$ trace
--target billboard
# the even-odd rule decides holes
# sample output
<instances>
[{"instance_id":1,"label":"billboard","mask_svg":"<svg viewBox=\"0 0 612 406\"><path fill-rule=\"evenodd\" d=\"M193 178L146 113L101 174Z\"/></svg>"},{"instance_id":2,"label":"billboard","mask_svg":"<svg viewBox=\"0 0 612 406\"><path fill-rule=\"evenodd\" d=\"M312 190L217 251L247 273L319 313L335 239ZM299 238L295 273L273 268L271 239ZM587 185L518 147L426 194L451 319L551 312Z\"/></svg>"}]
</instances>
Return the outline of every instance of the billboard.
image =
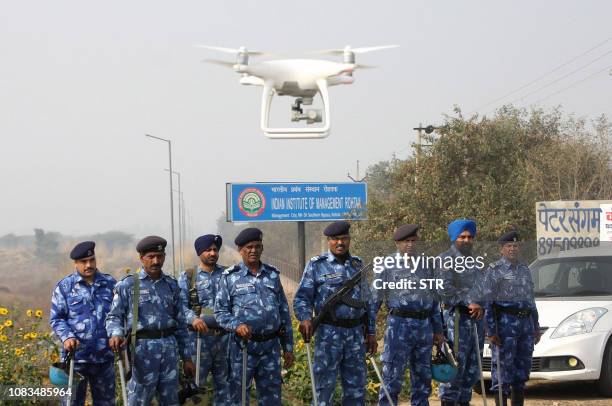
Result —
<instances>
[{"instance_id":1,"label":"billboard","mask_svg":"<svg viewBox=\"0 0 612 406\"><path fill-rule=\"evenodd\" d=\"M263 222L286 221L332 221L345 219L356 220L366 220L367 190L367 184L362 182L346 182L342 183L226 183L226 205L227 221L234 222Z\"/></svg>"},{"instance_id":2,"label":"billboard","mask_svg":"<svg viewBox=\"0 0 612 406\"><path fill-rule=\"evenodd\" d=\"M536 203L536 228L538 244L538 254L543 255L548 254L557 247L563 250L592 247L597 247L606 235L606 213L605 208L612 204L611 200L583 200L581 201L545 201Z\"/></svg>"}]
</instances>

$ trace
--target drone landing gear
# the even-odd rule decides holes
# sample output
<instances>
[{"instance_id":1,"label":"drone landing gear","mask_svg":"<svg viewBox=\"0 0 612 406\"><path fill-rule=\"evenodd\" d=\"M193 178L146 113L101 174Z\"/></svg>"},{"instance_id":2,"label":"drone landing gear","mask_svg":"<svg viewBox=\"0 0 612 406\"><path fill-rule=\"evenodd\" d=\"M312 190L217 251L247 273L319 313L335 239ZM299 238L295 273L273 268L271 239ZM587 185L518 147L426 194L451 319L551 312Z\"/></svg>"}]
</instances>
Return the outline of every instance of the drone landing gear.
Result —
<instances>
[{"instance_id":1,"label":"drone landing gear","mask_svg":"<svg viewBox=\"0 0 612 406\"><path fill-rule=\"evenodd\" d=\"M265 135L270 138L281 139L302 139L323 138L328 137L331 125L329 103L328 85L326 80L319 80L317 83L324 107L324 121L321 110L311 109L304 111L301 105L311 105L313 101L313 97L301 97L297 98L292 106L291 111L292 115L291 120L294 122L305 121L309 124L318 123L323 123L323 127L309 128L273 128L269 127L269 115L272 101L275 91L273 87L268 85L264 85L262 97L261 128Z\"/></svg>"},{"instance_id":2,"label":"drone landing gear","mask_svg":"<svg viewBox=\"0 0 612 406\"><path fill-rule=\"evenodd\" d=\"M321 110L317 109L308 109L305 114L302 108L302 104L307 105L311 105L313 101L312 98L300 98L295 99L294 103L291 108L292 112L291 119L292 122L297 122L305 120L308 124L319 123L323 121Z\"/></svg>"}]
</instances>

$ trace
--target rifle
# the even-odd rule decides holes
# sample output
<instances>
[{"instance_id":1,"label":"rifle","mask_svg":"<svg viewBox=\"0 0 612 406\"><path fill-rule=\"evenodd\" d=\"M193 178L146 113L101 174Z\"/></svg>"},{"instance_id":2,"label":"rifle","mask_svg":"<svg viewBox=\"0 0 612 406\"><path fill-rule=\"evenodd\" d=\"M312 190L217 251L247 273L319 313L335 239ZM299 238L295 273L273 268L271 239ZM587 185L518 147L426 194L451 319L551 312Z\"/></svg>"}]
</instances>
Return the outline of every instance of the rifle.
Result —
<instances>
[{"instance_id":1,"label":"rifle","mask_svg":"<svg viewBox=\"0 0 612 406\"><path fill-rule=\"evenodd\" d=\"M313 334L324 319L329 314L334 321L336 319L335 312L335 308L339 303L343 303L351 307L362 308L363 306L363 302L350 298L350 295L352 290L361 280L364 274L364 271L373 263L371 262L362 268L348 280L335 292L328 298L322 306L318 314L314 318L312 322L313 324Z\"/></svg>"}]
</instances>

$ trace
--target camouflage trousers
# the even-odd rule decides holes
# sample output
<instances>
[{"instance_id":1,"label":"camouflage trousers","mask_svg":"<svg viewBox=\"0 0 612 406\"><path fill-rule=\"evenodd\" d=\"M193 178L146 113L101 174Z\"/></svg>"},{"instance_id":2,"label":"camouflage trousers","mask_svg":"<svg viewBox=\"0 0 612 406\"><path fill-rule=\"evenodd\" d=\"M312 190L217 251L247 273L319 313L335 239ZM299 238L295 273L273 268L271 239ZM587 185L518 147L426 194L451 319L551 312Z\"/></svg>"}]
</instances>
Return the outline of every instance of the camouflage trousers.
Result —
<instances>
[{"instance_id":1,"label":"camouflage trousers","mask_svg":"<svg viewBox=\"0 0 612 406\"><path fill-rule=\"evenodd\" d=\"M429 319L422 320L388 315L387 326L385 333L383 353L381 357L383 364L383 381L392 399L393 404L397 404L398 397L404 381L406 367L409 366L410 372L411 394L411 406L418 406L429 405L428 399L431 393L431 359L433 340L433 330ZM390 405L381 386L379 394L379 405L384 406Z\"/></svg>"},{"instance_id":2,"label":"camouflage trousers","mask_svg":"<svg viewBox=\"0 0 612 406\"><path fill-rule=\"evenodd\" d=\"M214 406L221 406L229 404L230 395L228 367L228 345L229 333L222 336L204 335L201 337L200 374L200 385L203 385L210 373L212 375L214 391ZM197 342L197 335L191 331L189 336L193 338L194 346ZM194 351L193 361L196 366L196 351Z\"/></svg>"},{"instance_id":3,"label":"camouflage trousers","mask_svg":"<svg viewBox=\"0 0 612 406\"><path fill-rule=\"evenodd\" d=\"M478 381L480 377L480 372L478 368L478 361L477 357L482 357L482 350L484 342L483 331L483 324L482 320L473 320L465 314L461 314L459 321L459 350L456 356L459 366L457 374L454 380L448 383L442 383L439 387L440 398L447 401L468 402L471 400L473 387ZM444 320L447 327L447 336L450 342L450 346L454 349L454 310L444 310ZM474 336L473 323L476 323L478 330L479 346L476 348Z\"/></svg>"},{"instance_id":4,"label":"camouflage trousers","mask_svg":"<svg viewBox=\"0 0 612 406\"><path fill-rule=\"evenodd\" d=\"M111 361L103 363L74 363L74 374L79 373L84 377L74 389L71 398L71 406L81 406L85 404L87 384L89 386L92 394L93 404L96 406L102 406L115 405L115 375L114 362ZM68 398L64 397L61 401L62 405L68 405Z\"/></svg>"},{"instance_id":5,"label":"camouflage trousers","mask_svg":"<svg viewBox=\"0 0 612 406\"><path fill-rule=\"evenodd\" d=\"M534 339L532 330L526 331L522 334L517 336L509 336L505 335L502 327L499 332L502 343L502 347L491 346L492 352L492 368L491 372L492 380L491 390L498 391L500 373L497 369L498 350L499 353L501 373L502 391L509 396L510 388L513 387L519 390L523 390L526 382L529 378L534 347Z\"/></svg>"},{"instance_id":6,"label":"camouflage trousers","mask_svg":"<svg viewBox=\"0 0 612 406\"><path fill-rule=\"evenodd\" d=\"M365 348L363 327L359 326L351 328L336 327L331 325L321 324L316 332L315 338L314 361L313 367L314 371L319 406L331 406L338 372L340 373L343 396L342 395L342 406L350 406L365 405L365 388L367 376L365 357Z\"/></svg>"},{"instance_id":7,"label":"camouflage trousers","mask_svg":"<svg viewBox=\"0 0 612 406\"><path fill-rule=\"evenodd\" d=\"M280 352L280 342L278 338L274 339L264 343L258 343L250 347L261 348L265 348L265 351L252 352L248 351L247 360L246 378L247 386L247 406L249 403L249 393L254 379L255 382L258 402L259 406L281 406L281 385L282 387ZM241 344L235 339L231 337L229 340L230 354L230 391L232 396L231 405L241 405L241 400L242 390L243 352Z\"/></svg>"},{"instance_id":8,"label":"camouflage trousers","mask_svg":"<svg viewBox=\"0 0 612 406\"><path fill-rule=\"evenodd\" d=\"M128 384L128 406L149 406L152 400L156 395L159 404L164 406L179 405L178 392L179 373L178 368L178 349L176 340L174 336L155 339L138 339L135 348L136 355L131 378Z\"/></svg>"}]
</instances>

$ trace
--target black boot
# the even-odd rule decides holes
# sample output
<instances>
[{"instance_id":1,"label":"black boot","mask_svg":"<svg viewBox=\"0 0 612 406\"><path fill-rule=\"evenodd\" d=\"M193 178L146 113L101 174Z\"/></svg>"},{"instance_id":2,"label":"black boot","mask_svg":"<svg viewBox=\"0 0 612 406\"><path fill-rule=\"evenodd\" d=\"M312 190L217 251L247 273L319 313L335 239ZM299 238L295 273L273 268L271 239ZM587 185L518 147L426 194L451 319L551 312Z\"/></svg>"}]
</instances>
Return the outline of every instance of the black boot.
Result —
<instances>
[{"instance_id":1,"label":"black boot","mask_svg":"<svg viewBox=\"0 0 612 406\"><path fill-rule=\"evenodd\" d=\"M524 404L524 389L522 388L512 387L511 390L511 406L523 406Z\"/></svg>"},{"instance_id":2,"label":"black boot","mask_svg":"<svg viewBox=\"0 0 612 406\"><path fill-rule=\"evenodd\" d=\"M507 401L508 397L506 394L502 393L502 402L500 405L500 401L499 392L497 391L495 391L495 405L498 406L507 406Z\"/></svg>"},{"instance_id":3,"label":"black boot","mask_svg":"<svg viewBox=\"0 0 612 406\"><path fill-rule=\"evenodd\" d=\"M441 399L441 406L458 406L458 403L454 402L456 401Z\"/></svg>"}]
</instances>

